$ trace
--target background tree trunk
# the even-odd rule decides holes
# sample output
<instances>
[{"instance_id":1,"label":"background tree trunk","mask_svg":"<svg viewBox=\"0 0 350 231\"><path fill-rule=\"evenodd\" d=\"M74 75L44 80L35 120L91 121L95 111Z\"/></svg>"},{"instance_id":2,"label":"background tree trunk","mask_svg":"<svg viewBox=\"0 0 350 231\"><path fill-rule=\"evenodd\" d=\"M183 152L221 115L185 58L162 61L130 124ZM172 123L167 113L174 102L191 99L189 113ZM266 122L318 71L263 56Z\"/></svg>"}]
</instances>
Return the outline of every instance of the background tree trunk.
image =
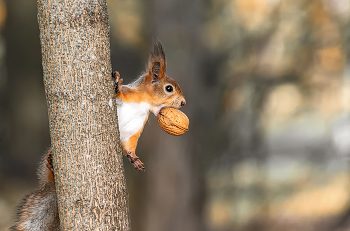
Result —
<instances>
[{"instance_id":1,"label":"background tree trunk","mask_svg":"<svg viewBox=\"0 0 350 231\"><path fill-rule=\"evenodd\" d=\"M79 0L66 1L58 0L38 0L38 18L42 50L44 80L49 116L51 139L54 156L54 164L61 230L131 230L130 226L127 189L126 189L119 135L116 106L114 98L113 82L111 76L109 30L106 0L91 0L87 1Z\"/></svg>"},{"instance_id":2,"label":"background tree trunk","mask_svg":"<svg viewBox=\"0 0 350 231\"><path fill-rule=\"evenodd\" d=\"M200 64L202 60L199 52L201 48L199 28L201 17L200 13L201 5L200 1L154 0L149 3L150 23L153 37L159 39L164 44L167 60L167 74L178 82L182 89L188 105L180 109L190 118L190 130L185 135L178 137L169 136L155 126L151 129L145 129L145 135L149 139L147 143L153 146L145 156L146 170L143 180L146 185L145 190L139 196L143 204L143 216L136 220L140 222L135 229L145 231L191 231L204 230L204 224L202 216L204 201L204 182L203 175L198 174L200 153L198 148L200 131L194 128L201 128L199 119L203 113L198 103L202 100L199 96L205 97L206 94L201 94L201 81L198 81L201 76ZM151 121L155 117L150 117L151 124L157 123ZM205 108L209 108L207 103Z\"/></svg>"}]
</instances>

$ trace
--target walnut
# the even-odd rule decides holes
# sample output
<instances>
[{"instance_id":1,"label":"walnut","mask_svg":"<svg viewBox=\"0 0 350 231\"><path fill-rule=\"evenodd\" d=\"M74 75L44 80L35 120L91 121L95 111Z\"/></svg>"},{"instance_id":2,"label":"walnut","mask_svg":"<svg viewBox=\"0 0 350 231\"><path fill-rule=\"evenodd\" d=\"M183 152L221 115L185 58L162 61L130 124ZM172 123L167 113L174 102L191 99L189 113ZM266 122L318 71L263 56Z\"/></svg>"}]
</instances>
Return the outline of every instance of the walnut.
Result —
<instances>
[{"instance_id":1,"label":"walnut","mask_svg":"<svg viewBox=\"0 0 350 231\"><path fill-rule=\"evenodd\" d=\"M189 124L189 120L187 116L182 112L181 111L174 108L164 108L159 112L158 117L158 123L163 130L169 134L176 136L179 136L184 134L188 129Z\"/></svg>"}]
</instances>

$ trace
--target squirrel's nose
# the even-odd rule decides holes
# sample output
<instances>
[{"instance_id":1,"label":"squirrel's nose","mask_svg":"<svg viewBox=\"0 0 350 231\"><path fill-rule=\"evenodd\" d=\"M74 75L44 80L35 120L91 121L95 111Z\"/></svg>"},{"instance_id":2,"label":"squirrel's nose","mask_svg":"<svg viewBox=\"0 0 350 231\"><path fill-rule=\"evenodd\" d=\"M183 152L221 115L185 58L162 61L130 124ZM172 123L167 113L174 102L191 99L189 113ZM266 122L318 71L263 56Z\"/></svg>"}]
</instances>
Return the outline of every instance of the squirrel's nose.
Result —
<instances>
[{"instance_id":1,"label":"squirrel's nose","mask_svg":"<svg viewBox=\"0 0 350 231\"><path fill-rule=\"evenodd\" d=\"M181 102L181 106L184 106L186 103L186 101L184 100L182 101Z\"/></svg>"}]
</instances>

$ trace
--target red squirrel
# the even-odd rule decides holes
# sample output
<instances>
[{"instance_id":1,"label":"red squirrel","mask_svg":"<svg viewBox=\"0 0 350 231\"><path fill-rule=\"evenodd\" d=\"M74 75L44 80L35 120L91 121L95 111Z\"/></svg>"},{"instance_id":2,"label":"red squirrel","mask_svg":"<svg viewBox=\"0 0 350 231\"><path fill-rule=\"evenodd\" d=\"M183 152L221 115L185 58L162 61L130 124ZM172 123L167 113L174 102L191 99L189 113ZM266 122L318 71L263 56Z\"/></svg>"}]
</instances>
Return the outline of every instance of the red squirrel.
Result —
<instances>
[{"instance_id":1,"label":"red squirrel","mask_svg":"<svg viewBox=\"0 0 350 231\"><path fill-rule=\"evenodd\" d=\"M154 45L148 64L148 71L132 83L124 86L121 85L122 81L118 72L113 73L116 83L116 94L117 110L119 125L121 145L124 153L135 167L135 169L142 170L144 169L144 165L135 154L137 143L150 112L151 111L157 116L160 110L165 107L171 107L178 108L185 105L186 102L180 87L174 80L166 75L166 61L164 49L161 43L157 41Z\"/></svg>"},{"instance_id":2,"label":"red squirrel","mask_svg":"<svg viewBox=\"0 0 350 231\"><path fill-rule=\"evenodd\" d=\"M166 75L166 62L165 53L162 45L159 41L154 44L148 63L147 71L131 84L125 85L121 85L123 81L118 72L112 74L115 81L115 92L117 107L117 111L120 134L120 139L123 152L137 170L144 171L144 165L135 154L137 143L150 112L152 112L157 116L160 110L165 107L171 107L178 108L185 105L186 102L180 87L174 80ZM39 189L26 197L18 208L17 220L15 224L11 229L13 231L21 230L26 231L43 231L47 230L54 231L59 231L59 223L58 212L52 161L52 152L50 149L44 160L42 161L38 171L39 179Z\"/></svg>"}]
</instances>

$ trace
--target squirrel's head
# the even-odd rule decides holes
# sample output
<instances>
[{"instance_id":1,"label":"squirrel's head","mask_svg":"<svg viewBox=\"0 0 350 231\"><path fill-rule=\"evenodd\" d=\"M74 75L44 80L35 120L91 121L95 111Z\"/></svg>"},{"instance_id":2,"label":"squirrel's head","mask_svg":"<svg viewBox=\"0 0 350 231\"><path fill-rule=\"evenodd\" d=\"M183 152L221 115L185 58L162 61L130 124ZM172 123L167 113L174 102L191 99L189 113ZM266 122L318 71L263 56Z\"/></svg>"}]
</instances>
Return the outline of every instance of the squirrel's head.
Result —
<instances>
[{"instance_id":1,"label":"squirrel's head","mask_svg":"<svg viewBox=\"0 0 350 231\"><path fill-rule=\"evenodd\" d=\"M152 111L156 116L162 108L167 107L171 107L178 108L185 105L186 102L181 89L178 83L171 78L165 74L166 70L166 61L164 49L161 43L158 41L154 43L153 47L148 63L148 70L144 80L146 81L148 90L153 97L151 103L152 107Z\"/></svg>"}]
</instances>

